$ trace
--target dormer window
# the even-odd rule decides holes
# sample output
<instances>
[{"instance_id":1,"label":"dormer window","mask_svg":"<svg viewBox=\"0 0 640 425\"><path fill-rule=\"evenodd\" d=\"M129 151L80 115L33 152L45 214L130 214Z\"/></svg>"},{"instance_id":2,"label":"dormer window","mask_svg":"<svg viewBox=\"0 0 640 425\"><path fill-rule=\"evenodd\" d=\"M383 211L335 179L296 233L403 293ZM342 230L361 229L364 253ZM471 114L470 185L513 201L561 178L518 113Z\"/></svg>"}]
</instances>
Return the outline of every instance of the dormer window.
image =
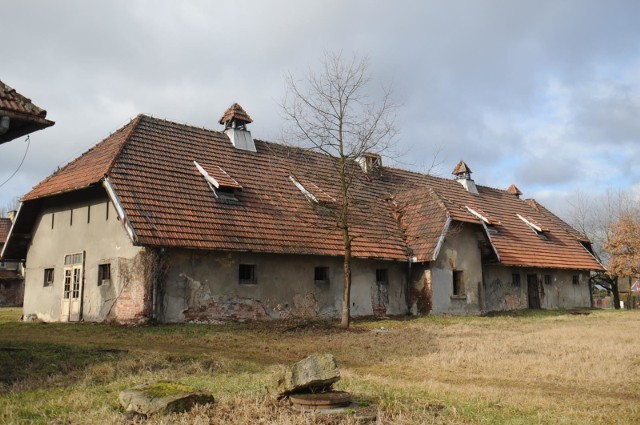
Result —
<instances>
[{"instance_id":1,"label":"dormer window","mask_svg":"<svg viewBox=\"0 0 640 425\"><path fill-rule=\"evenodd\" d=\"M311 182L304 179L299 179L291 175L290 174L289 178L292 182L305 196L310 202L318 204L323 203L331 203L337 200L331 196L327 194L315 184Z\"/></svg>"},{"instance_id":2,"label":"dormer window","mask_svg":"<svg viewBox=\"0 0 640 425\"><path fill-rule=\"evenodd\" d=\"M486 224L490 226L494 226L495 224L499 224L499 222L494 220L489 217L489 215L483 212L473 209L468 206L465 206L466 208L471 214L480 219Z\"/></svg>"},{"instance_id":3,"label":"dormer window","mask_svg":"<svg viewBox=\"0 0 640 425\"><path fill-rule=\"evenodd\" d=\"M210 188L213 192L215 197L224 199L237 200L235 195L242 190L242 186L237 181L231 177L219 166L208 167L208 171L204 169L201 165L194 161L195 166L205 179Z\"/></svg>"},{"instance_id":4,"label":"dormer window","mask_svg":"<svg viewBox=\"0 0 640 425\"><path fill-rule=\"evenodd\" d=\"M530 227L534 232L540 236L544 237L546 238L545 232L546 233L550 232L548 231L550 230L543 227L539 224L530 219L524 217L517 213L517 217Z\"/></svg>"}]
</instances>

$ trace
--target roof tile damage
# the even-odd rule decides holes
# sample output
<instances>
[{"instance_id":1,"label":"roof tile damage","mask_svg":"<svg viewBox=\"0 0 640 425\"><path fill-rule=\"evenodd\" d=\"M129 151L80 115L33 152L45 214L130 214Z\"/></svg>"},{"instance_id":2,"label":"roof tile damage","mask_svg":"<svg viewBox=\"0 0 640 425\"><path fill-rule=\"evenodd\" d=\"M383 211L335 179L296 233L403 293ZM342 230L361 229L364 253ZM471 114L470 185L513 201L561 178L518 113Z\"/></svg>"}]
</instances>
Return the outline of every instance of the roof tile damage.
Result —
<instances>
[{"instance_id":1,"label":"roof tile damage","mask_svg":"<svg viewBox=\"0 0 640 425\"><path fill-rule=\"evenodd\" d=\"M342 239L333 215L324 213L322 208L330 208L340 200L338 177L331 157L301 149L255 140L256 154L234 148L226 133L176 123L143 115L139 116L39 184L22 199L27 210L41 198L103 184L105 178L113 190L139 245L214 250L233 250L289 254L342 255ZM573 229L535 201L518 199L513 190L500 190L478 185L476 194L468 191L454 179L446 179L384 166L374 177L366 176L355 161L352 165L364 177L353 182L353 253L354 257L420 261L433 261L451 222L468 223L488 232L487 224L494 230L489 238L500 261L503 265L575 269L601 269L600 265L584 247L585 240ZM194 162L218 183L242 191L235 203L224 202L211 196L210 181L195 169ZM249 124L252 118L235 103L220 119L221 124L234 120ZM547 232L547 238L540 238L520 216ZM462 160L455 170L468 175L471 171Z\"/></svg>"}]
</instances>

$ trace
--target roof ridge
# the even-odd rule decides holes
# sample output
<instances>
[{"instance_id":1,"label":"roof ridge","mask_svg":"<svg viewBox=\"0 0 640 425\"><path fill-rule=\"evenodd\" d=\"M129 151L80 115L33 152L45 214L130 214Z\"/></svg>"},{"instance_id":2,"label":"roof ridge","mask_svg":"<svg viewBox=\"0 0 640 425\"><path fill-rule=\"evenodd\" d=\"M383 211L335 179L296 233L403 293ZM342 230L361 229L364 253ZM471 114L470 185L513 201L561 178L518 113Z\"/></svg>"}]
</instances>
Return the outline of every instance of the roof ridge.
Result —
<instances>
[{"instance_id":1,"label":"roof ridge","mask_svg":"<svg viewBox=\"0 0 640 425\"><path fill-rule=\"evenodd\" d=\"M127 144L133 132L137 127L143 117L147 117L147 115L140 113L128 123L116 131L122 131L128 126L130 126L125 136L116 153L113 157L106 171L105 170L105 175L109 174L113 168L114 165Z\"/></svg>"}]
</instances>

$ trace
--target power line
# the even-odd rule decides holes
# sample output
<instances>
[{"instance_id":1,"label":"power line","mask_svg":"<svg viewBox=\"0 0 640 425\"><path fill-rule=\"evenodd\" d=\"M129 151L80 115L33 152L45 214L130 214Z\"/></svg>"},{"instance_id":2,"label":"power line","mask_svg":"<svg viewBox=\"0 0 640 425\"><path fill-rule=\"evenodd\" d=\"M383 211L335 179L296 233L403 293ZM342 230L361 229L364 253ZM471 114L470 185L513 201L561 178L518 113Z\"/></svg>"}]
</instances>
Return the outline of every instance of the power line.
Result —
<instances>
[{"instance_id":1,"label":"power line","mask_svg":"<svg viewBox=\"0 0 640 425\"><path fill-rule=\"evenodd\" d=\"M31 136L27 135L26 142L27 142L27 146L25 150L25 152L20 163L15 171L4 182L0 184L0 188L1 188L7 183L17 174L24 162L28 152L30 144L30 137Z\"/></svg>"}]
</instances>

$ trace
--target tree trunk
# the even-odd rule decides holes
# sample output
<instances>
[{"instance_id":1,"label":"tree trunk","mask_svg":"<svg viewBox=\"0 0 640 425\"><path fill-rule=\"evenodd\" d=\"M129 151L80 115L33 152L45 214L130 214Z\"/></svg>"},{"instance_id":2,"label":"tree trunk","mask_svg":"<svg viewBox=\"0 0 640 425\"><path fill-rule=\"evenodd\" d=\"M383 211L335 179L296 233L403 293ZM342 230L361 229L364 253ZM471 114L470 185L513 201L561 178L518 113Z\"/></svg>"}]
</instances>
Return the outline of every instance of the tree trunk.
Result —
<instances>
[{"instance_id":1,"label":"tree trunk","mask_svg":"<svg viewBox=\"0 0 640 425\"><path fill-rule=\"evenodd\" d=\"M345 241L345 247L343 267L344 280L343 283L343 291L342 306L341 327L347 329L350 325L350 308L351 300L350 302L351 280L351 243L348 229L343 230Z\"/></svg>"},{"instance_id":2,"label":"tree trunk","mask_svg":"<svg viewBox=\"0 0 640 425\"><path fill-rule=\"evenodd\" d=\"M614 308L616 309L620 309L620 299L618 289L618 277L616 276L612 279L611 290L612 288L613 298Z\"/></svg>"}]
</instances>

